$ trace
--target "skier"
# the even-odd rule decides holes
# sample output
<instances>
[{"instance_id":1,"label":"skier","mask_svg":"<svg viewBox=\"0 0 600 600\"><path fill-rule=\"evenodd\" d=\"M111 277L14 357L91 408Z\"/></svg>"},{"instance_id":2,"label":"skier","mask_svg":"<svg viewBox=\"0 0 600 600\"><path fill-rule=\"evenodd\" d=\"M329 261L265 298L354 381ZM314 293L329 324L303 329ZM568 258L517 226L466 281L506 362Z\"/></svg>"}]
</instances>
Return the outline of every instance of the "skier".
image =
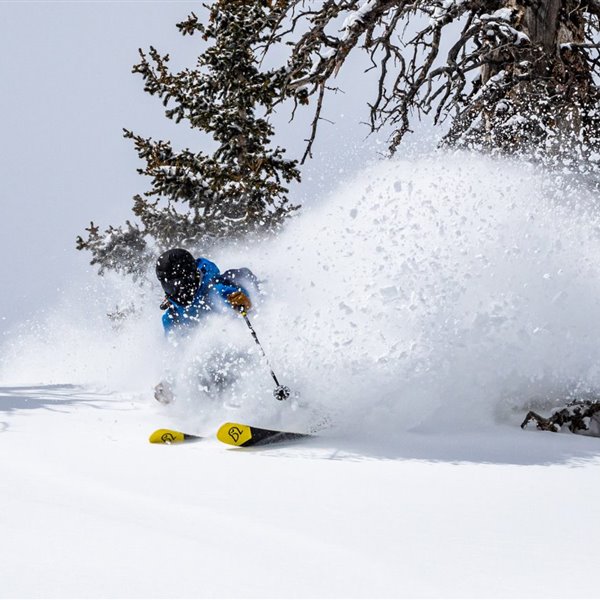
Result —
<instances>
[{"instance_id":1,"label":"skier","mask_svg":"<svg viewBox=\"0 0 600 600\"><path fill-rule=\"evenodd\" d=\"M221 274L216 264L205 258L195 259L187 250L176 248L164 252L158 259L156 265L156 274L166 295L161 305L164 312L162 318L163 327L169 338L189 331L206 317L211 312L223 312L229 310L236 310L245 315L251 310L252 304L247 289L258 291L258 280L248 268L232 269ZM155 387L155 399L162 403L167 404L174 400L171 381L168 377Z\"/></svg>"},{"instance_id":2,"label":"skier","mask_svg":"<svg viewBox=\"0 0 600 600\"><path fill-rule=\"evenodd\" d=\"M194 259L187 250L176 248L164 252L158 259L156 265L156 274L166 295L161 305L161 309L165 310L162 319L164 330L168 333L184 330L198 323L211 311L221 311L227 306L244 313L250 312L252 306L248 292L242 285L257 287L257 279L249 269L232 269L221 274L216 264L205 258Z\"/></svg>"}]
</instances>

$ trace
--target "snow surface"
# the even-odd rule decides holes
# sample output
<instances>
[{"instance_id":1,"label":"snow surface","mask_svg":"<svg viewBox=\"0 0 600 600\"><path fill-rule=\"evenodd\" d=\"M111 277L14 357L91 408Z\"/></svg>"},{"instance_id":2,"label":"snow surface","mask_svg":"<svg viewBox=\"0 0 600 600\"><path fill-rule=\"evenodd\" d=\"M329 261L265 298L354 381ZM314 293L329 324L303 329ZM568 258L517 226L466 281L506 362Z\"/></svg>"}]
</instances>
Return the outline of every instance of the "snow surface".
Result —
<instances>
[{"instance_id":1,"label":"snow surface","mask_svg":"<svg viewBox=\"0 0 600 600\"><path fill-rule=\"evenodd\" d=\"M597 597L595 570L600 523L600 439L520 430L518 426L529 406L546 413L567 398L592 393L600 387L600 219L596 200L574 181L520 164L471 156L438 154L421 160L383 162L367 168L291 224L278 239L257 249L226 247L214 258L223 269L245 265L265 279L266 296L251 318L280 379L300 395L294 402L278 403L271 396L272 384L241 319L216 317L192 339L170 350L160 333L159 289L148 287L136 314L117 328L106 320L105 312L130 301L135 290L126 282L108 278L79 283L41 320L15 328L1 349L0 377L0 478L4 489L0 506L0 597ZM214 439L216 427L227 419L292 429L305 429L325 416L333 425L313 440L265 449L229 449ZM215 357L215 349L250 357L235 386L219 400L198 388L196 375ZM148 434L165 426L208 437L197 443L169 447L148 444ZM165 408L152 400L152 387L168 369L177 378L178 403Z\"/></svg>"}]
</instances>

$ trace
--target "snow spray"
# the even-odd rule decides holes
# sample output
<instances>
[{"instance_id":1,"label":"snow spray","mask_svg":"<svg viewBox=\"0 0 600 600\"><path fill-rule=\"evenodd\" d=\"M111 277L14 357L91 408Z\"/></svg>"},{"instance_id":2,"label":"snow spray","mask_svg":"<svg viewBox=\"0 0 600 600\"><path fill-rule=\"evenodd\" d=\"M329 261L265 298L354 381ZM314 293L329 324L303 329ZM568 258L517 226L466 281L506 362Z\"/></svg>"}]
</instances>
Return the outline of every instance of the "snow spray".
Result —
<instances>
[{"instance_id":1,"label":"snow spray","mask_svg":"<svg viewBox=\"0 0 600 600\"><path fill-rule=\"evenodd\" d=\"M525 164L460 153L451 155L441 153L416 161L384 161L359 174L294 222L272 246L256 250L248 260L257 271L268 276L271 296L259 321L264 338L274 340L283 378L306 399L318 400L335 413L339 427L389 435L412 429L478 428L498 419L521 419L524 406L563 403L565 398L600 391L600 207L592 194L574 180Z\"/></svg>"},{"instance_id":2,"label":"snow spray","mask_svg":"<svg viewBox=\"0 0 600 600\"><path fill-rule=\"evenodd\" d=\"M535 403L553 404L600 389L600 208L592 193L573 179L528 164L461 153L440 153L420 159L383 161L359 173L297 216L275 240L252 248L224 247L209 257L224 270L247 265L262 279L265 298L252 317L279 378L298 394L288 407L272 399L268 369L257 360L241 362L244 372L228 395L215 403L206 391L188 386L177 409L198 420L251 419L259 425L302 426L303 412L292 404L316 407L334 416L337 431L392 436L405 432L479 428L501 420L522 418L522 409ZM10 337L4 345L0 380L100 384L119 390L123 386L142 390L152 404L151 391L167 362L160 326L160 290L146 294L136 315L116 329L105 320L106 302L115 293L73 295L68 303L54 308L46 319ZM251 353L252 341L242 320L235 316L202 325L189 344L176 350L179 376L209 362L217 347ZM133 284L120 282L122 297L136 295Z\"/></svg>"}]
</instances>

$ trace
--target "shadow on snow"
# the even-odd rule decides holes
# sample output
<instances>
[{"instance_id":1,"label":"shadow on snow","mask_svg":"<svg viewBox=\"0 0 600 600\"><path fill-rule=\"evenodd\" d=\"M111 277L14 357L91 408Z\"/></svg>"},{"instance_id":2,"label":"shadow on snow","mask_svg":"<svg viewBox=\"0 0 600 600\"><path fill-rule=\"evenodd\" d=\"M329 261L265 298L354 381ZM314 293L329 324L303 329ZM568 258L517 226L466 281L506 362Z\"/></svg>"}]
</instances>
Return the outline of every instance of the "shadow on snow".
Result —
<instances>
[{"instance_id":1,"label":"shadow on snow","mask_svg":"<svg viewBox=\"0 0 600 600\"><path fill-rule=\"evenodd\" d=\"M93 403L107 400L106 395L89 391L82 387L69 384L57 384L55 385L23 386L14 386L0 387L0 413L31 409L44 409L54 411L60 411L61 407L84 403L90 407L101 408Z\"/></svg>"},{"instance_id":2,"label":"shadow on snow","mask_svg":"<svg viewBox=\"0 0 600 600\"><path fill-rule=\"evenodd\" d=\"M391 460L415 460L435 463L551 466L559 464L566 464L575 468L600 459L600 438L564 433L541 432L534 429L523 431L516 425L504 424L491 425L479 431L445 431L441 428L435 431L397 431L392 434L388 427L378 431L370 430L363 433L330 430L322 432L313 438L294 443L254 448L252 452L273 456L293 456L299 458L348 461ZM80 403L100 410L107 408L106 402L120 402L118 397L112 399L106 394L91 392L82 386L64 385L14 386L0 387L0 414L23 410L40 409L67 413L69 407ZM0 433L8 428L8 423L0 421ZM235 449L245 452L251 449Z\"/></svg>"},{"instance_id":3,"label":"shadow on snow","mask_svg":"<svg viewBox=\"0 0 600 600\"><path fill-rule=\"evenodd\" d=\"M285 444L269 447L255 448L254 452L282 456L292 456L316 459L349 461L389 460L393 461L414 460L432 463L510 465L537 466L568 465L575 468L594 462L600 462L600 438L572 434L567 432L555 433L532 430L522 430L517 426L501 424L479 431L440 431L430 432L404 431L392 436L378 436L372 432L361 434L345 434L334 430L323 432L312 439L302 440L293 445Z\"/></svg>"}]
</instances>

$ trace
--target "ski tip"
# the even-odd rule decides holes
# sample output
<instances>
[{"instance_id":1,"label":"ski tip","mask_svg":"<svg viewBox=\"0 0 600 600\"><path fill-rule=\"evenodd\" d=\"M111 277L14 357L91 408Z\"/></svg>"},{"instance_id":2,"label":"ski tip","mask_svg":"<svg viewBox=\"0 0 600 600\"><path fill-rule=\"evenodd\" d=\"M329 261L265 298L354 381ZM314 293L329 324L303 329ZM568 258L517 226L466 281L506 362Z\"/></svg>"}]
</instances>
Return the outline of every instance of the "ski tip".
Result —
<instances>
[{"instance_id":1,"label":"ski tip","mask_svg":"<svg viewBox=\"0 0 600 600\"><path fill-rule=\"evenodd\" d=\"M248 443L252 438L252 430L250 426L237 423L224 423L219 429L217 433L217 439L223 443L235 446L242 446Z\"/></svg>"},{"instance_id":2,"label":"ski tip","mask_svg":"<svg viewBox=\"0 0 600 600\"><path fill-rule=\"evenodd\" d=\"M200 437L168 429L158 429L151 434L149 438L149 443L164 444L169 444L180 443L185 441L196 440Z\"/></svg>"}]
</instances>

